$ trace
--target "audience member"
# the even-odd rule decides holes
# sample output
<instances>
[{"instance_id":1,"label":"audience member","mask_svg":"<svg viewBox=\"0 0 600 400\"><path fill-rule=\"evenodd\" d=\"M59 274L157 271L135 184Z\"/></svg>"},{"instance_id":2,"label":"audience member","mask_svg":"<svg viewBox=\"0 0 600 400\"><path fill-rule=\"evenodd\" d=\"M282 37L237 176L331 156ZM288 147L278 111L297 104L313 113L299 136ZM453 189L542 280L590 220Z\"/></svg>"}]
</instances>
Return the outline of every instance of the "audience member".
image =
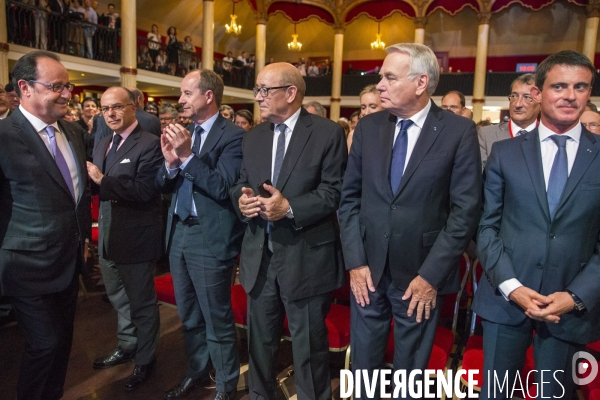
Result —
<instances>
[{"instance_id":1,"label":"audience member","mask_svg":"<svg viewBox=\"0 0 600 400\"><path fill-rule=\"evenodd\" d=\"M341 125L344 129L344 131L346 136L346 138L350 131L350 127L349 124L345 120L341 119L336 122Z\"/></svg>"},{"instance_id":2,"label":"audience member","mask_svg":"<svg viewBox=\"0 0 600 400\"><path fill-rule=\"evenodd\" d=\"M235 113L233 109L233 108L228 105L222 104L219 108L219 112L224 118L233 122Z\"/></svg>"},{"instance_id":3,"label":"audience member","mask_svg":"<svg viewBox=\"0 0 600 400\"><path fill-rule=\"evenodd\" d=\"M182 48L183 52L181 54L180 58L180 62L182 65L186 74L195 68L195 62L192 66L192 54L190 53L195 53L195 48L192 42L191 36L184 36L184 41L182 44Z\"/></svg>"},{"instance_id":4,"label":"audience member","mask_svg":"<svg viewBox=\"0 0 600 400\"><path fill-rule=\"evenodd\" d=\"M300 59L296 65L296 67L298 70L301 76L303 77L307 76L306 65L304 61L304 58L300 58Z\"/></svg>"},{"instance_id":5,"label":"audience member","mask_svg":"<svg viewBox=\"0 0 600 400\"><path fill-rule=\"evenodd\" d=\"M256 101L260 104L261 116L269 122L259 126L246 136L243 145L243 168L238 181L231 191L231 197L242 218L248 221L244 238L240 267L240 280L248 296L249 389L253 398L276 399L275 367L284 318L287 314L291 335L296 387L300 399L331 399L328 341L325 319L330 307L331 291L343 284L344 277L342 261L339 251L339 234L336 214L343 173L347 155L342 127L329 120L313 116L301 107L306 88L303 78L294 66L286 63L274 63L263 68L257 77L254 92ZM271 184L265 183L264 170L270 171ZM258 197L253 191L259 187Z\"/></svg>"},{"instance_id":6,"label":"audience member","mask_svg":"<svg viewBox=\"0 0 600 400\"><path fill-rule=\"evenodd\" d=\"M9 101L9 106L11 110L12 111L13 111L19 106L20 102L20 100L16 92L15 86L11 83L7 83L4 88Z\"/></svg>"},{"instance_id":7,"label":"audience member","mask_svg":"<svg viewBox=\"0 0 600 400\"><path fill-rule=\"evenodd\" d=\"M34 41L33 45L37 48L43 50L47 50L47 26L48 14L46 10L48 7L48 0L34 0L30 3L36 7L33 11L34 29Z\"/></svg>"},{"instance_id":8,"label":"audience member","mask_svg":"<svg viewBox=\"0 0 600 400\"><path fill-rule=\"evenodd\" d=\"M68 30L63 25L69 10L68 4L63 0L48 0L48 4L47 11L51 13L48 18L48 24L50 43L50 50L61 53L64 53L67 37L66 35Z\"/></svg>"},{"instance_id":9,"label":"audience member","mask_svg":"<svg viewBox=\"0 0 600 400\"><path fill-rule=\"evenodd\" d=\"M316 101L310 101L304 105L304 109L311 114L317 115L324 118L327 118L327 111L323 105Z\"/></svg>"},{"instance_id":10,"label":"audience member","mask_svg":"<svg viewBox=\"0 0 600 400\"><path fill-rule=\"evenodd\" d=\"M320 75L328 75L332 73L330 63L328 59L327 58L324 62L323 66L322 66Z\"/></svg>"},{"instance_id":11,"label":"audience member","mask_svg":"<svg viewBox=\"0 0 600 400\"><path fill-rule=\"evenodd\" d=\"M87 58L92 59L94 58L93 51L93 38L96 31L96 26L98 23L98 17L96 11L93 9L91 4L92 0L84 0L85 18L86 24L84 24L83 30L86 46L87 54Z\"/></svg>"},{"instance_id":12,"label":"audience member","mask_svg":"<svg viewBox=\"0 0 600 400\"><path fill-rule=\"evenodd\" d=\"M68 14L69 18L67 39L69 48L68 53L76 55L80 57L85 57L85 40L83 30L83 26L86 16L86 10L83 6L84 0L73 0L73 1Z\"/></svg>"},{"instance_id":13,"label":"audience member","mask_svg":"<svg viewBox=\"0 0 600 400\"><path fill-rule=\"evenodd\" d=\"M270 57L269 60L265 65L267 65L271 64L275 62L273 57Z\"/></svg>"},{"instance_id":14,"label":"audience member","mask_svg":"<svg viewBox=\"0 0 600 400\"><path fill-rule=\"evenodd\" d=\"M153 61L156 60L157 65L158 63L157 56L159 55L159 51L162 47L161 48L162 41L162 37L159 32L157 24L152 24L151 30L147 35L149 52ZM161 72L163 71L158 71Z\"/></svg>"},{"instance_id":15,"label":"audience member","mask_svg":"<svg viewBox=\"0 0 600 400\"><path fill-rule=\"evenodd\" d=\"M139 69L152 70L154 69L154 63L149 52L149 50L147 46L143 45L141 45L137 57L137 65Z\"/></svg>"},{"instance_id":16,"label":"audience member","mask_svg":"<svg viewBox=\"0 0 600 400\"><path fill-rule=\"evenodd\" d=\"M223 58L223 68L228 71L231 70L231 69L234 59L231 51L228 51L226 57Z\"/></svg>"},{"instance_id":17,"label":"audience member","mask_svg":"<svg viewBox=\"0 0 600 400\"><path fill-rule=\"evenodd\" d=\"M177 36L177 31L175 27L172 26L168 28L167 37L167 44L166 48L168 69L169 69L169 74L174 75L176 74L177 67L179 63L179 50L181 49L181 45L178 41Z\"/></svg>"},{"instance_id":18,"label":"audience member","mask_svg":"<svg viewBox=\"0 0 600 400\"><path fill-rule=\"evenodd\" d=\"M94 116L98 115L98 108L96 100L92 97L84 98L82 109L82 113L81 118L78 122L81 127L87 132L89 133L92 131L94 120L93 122Z\"/></svg>"},{"instance_id":19,"label":"audience member","mask_svg":"<svg viewBox=\"0 0 600 400\"><path fill-rule=\"evenodd\" d=\"M587 105L586 103L585 111L591 111L598 112L598 109L596 105L590 101L588 99Z\"/></svg>"},{"instance_id":20,"label":"audience member","mask_svg":"<svg viewBox=\"0 0 600 400\"><path fill-rule=\"evenodd\" d=\"M434 340L443 295L456 292L460 285L456 272L459 260L476 230L481 208L481 184L480 163L475 125L472 121L445 112L431 101L439 79L439 65L431 48L418 44L400 43L389 47L381 71L382 79L377 85L385 111L364 116L357 126L344 180L339 211L342 243L346 268L350 271L352 328L351 332L352 368L357 373L361 370L372 376L374 370L382 367L392 320L394 324L394 370L423 371L427 368ZM422 381L414 383L410 390L422 385ZM361 382L361 393L365 393L365 385Z\"/></svg>"},{"instance_id":21,"label":"audience member","mask_svg":"<svg viewBox=\"0 0 600 400\"><path fill-rule=\"evenodd\" d=\"M158 54L156 57L155 69L157 72L165 74L168 73L167 63L167 59L165 50L161 48L158 52Z\"/></svg>"},{"instance_id":22,"label":"audience member","mask_svg":"<svg viewBox=\"0 0 600 400\"><path fill-rule=\"evenodd\" d=\"M498 141L519 136L533 130L537 125L537 121L540 110L540 104L534 100L530 93L535 84L535 76L532 74L525 74L520 76L512 82L509 97L509 109L510 121L499 124L481 128L478 132L482 165L484 169L493 144Z\"/></svg>"},{"instance_id":23,"label":"audience member","mask_svg":"<svg viewBox=\"0 0 600 400\"><path fill-rule=\"evenodd\" d=\"M600 135L600 116L597 112L591 111L584 111L580 118L580 121L586 129L595 134Z\"/></svg>"},{"instance_id":24,"label":"audience member","mask_svg":"<svg viewBox=\"0 0 600 400\"><path fill-rule=\"evenodd\" d=\"M250 111L243 109L236 112L234 121L235 125L239 126L245 130L245 131L249 131L253 126L253 115Z\"/></svg>"},{"instance_id":25,"label":"audience member","mask_svg":"<svg viewBox=\"0 0 600 400\"><path fill-rule=\"evenodd\" d=\"M113 135L102 138L94 152L93 161L86 164L89 177L93 182L92 191L98 193L100 198L100 208L98 250L99 262L103 280L109 300L117 312L117 347L106 356L96 359L93 363L94 369L104 369L135 360L134 370L124 385L126 390L136 389L148 379L155 366L154 356L159 337L159 314L153 274L154 263L161 255L162 222L160 196L154 185L154 180L163 160L158 137L142 130L135 117L136 107L133 93L122 87L108 88L101 98L101 111Z\"/></svg>"},{"instance_id":26,"label":"audience member","mask_svg":"<svg viewBox=\"0 0 600 400\"><path fill-rule=\"evenodd\" d=\"M78 136L62 118L66 113L73 86L69 81L69 74L54 53L43 51L31 51L20 57L16 62L12 71L12 80L22 104L7 118L0 121L0 188L0 240L2 247L0 254L0 293L9 297L25 342L16 391L11 394L4 392L8 398L33 400L62 399L72 342L75 311L79 286L78 275L87 257L86 239L90 239L90 202L83 146Z\"/></svg>"},{"instance_id":27,"label":"audience member","mask_svg":"<svg viewBox=\"0 0 600 400\"><path fill-rule=\"evenodd\" d=\"M115 62L117 59L118 32L121 28L121 19L119 15L115 10L115 6L113 3L109 3L107 7L107 11L99 17L99 23L108 28L104 33L101 43L99 43L100 47L100 53L102 56L102 60L110 62Z\"/></svg>"},{"instance_id":28,"label":"audience member","mask_svg":"<svg viewBox=\"0 0 600 400\"><path fill-rule=\"evenodd\" d=\"M154 115L158 117L159 113L158 110L158 106L156 103L152 102L147 102L144 106L144 111L145 111L150 114Z\"/></svg>"},{"instance_id":29,"label":"audience member","mask_svg":"<svg viewBox=\"0 0 600 400\"><path fill-rule=\"evenodd\" d=\"M466 105L465 96L461 92L457 91L450 91L445 94L442 98L441 103L441 108L452 112L457 115L464 116L465 108L466 110L465 103Z\"/></svg>"},{"instance_id":30,"label":"audience member","mask_svg":"<svg viewBox=\"0 0 600 400\"><path fill-rule=\"evenodd\" d=\"M160 109L159 114L159 119L161 124L161 128L163 132L166 127L170 124L174 124L178 123L178 113L176 109L170 106L165 106ZM182 125L185 126L187 125Z\"/></svg>"},{"instance_id":31,"label":"audience member","mask_svg":"<svg viewBox=\"0 0 600 400\"><path fill-rule=\"evenodd\" d=\"M178 111L178 123L184 127L186 127L192 123L192 121L190 117L186 115L188 113L182 109Z\"/></svg>"},{"instance_id":32,"label":"audience member","mask_svg":"<svg viewBox=\"0 0 600 400\"><path fill-rule=\"evenodd\" d=\"M540 122L536 129L518 138L496 142L489 156L485 172L484 193L485 202L477 239L477 252L486 277L480 280L472 308L483 319L483 382L479 398L511 398L510 384L499 387L489 377L497 376L514 383L523 367L526 351L532 343L535 365L534 378L537 393L549 398L575 398L573 376L577 374L574 354L586 344L600 339L600 292L597 285L600 268L597 246L600 233L600 221L597 217L600 201L598 194L588 193L600 170L600 141L578 123L590 95L596 68L585 55L568 50L548 56L538 67L531 93L533 101L540 104Z\"/></svg>"},{"instance_id":33,"label":"audience member","mask_svg":"<svg viewBox=\"0 0 600 400\"><path fill-rule=\"evenodd\" d=\"M377 88L373 83L372 85L368 85L361 91L359 95L359 99L361 107L360 112L360 118L361 118L372 113L378 112L383 110L380 97L380 92ZM347 145L348 151L350 151L353 139L354 129L347 135Z\"/></svg>"},{"instance_id":34,"label":"audience member","mask_svg":"<svg viewBox=\"0 0 600 400\"><path fill-rule=\"evenodd\" d=\"M316 65L314 61L312 61L310 66L308 68L307 72L308 76L318 76L320 75L318 66Z\"/></svg>"},{"instance_id":35,"label":"audience member","mask_svg":"<svg viewBox=\"0 0 600 400\"><path fill-rule=\"evenodd\" d=\"M358 122L361 116L361 110L357 110L352 113L350 119L350 130L352 131L355 129Z\"/></svg>"},{"instance_id":36,"label":"audience member","mask_svg":"<svg viewBox=\"0 0 600 400\"><path fill-rule=\"evenodd\" d=\"M9 105L9 100L5 89L0 84L0 120L2 120L8 117L12 112Z\"/></svg>"},{"instance_id":37,"label":"audience member","mask_svg":"<svg viewBox=\"0 0 600 400\"><path fill-rule=\"evenodd\" d=\"M156 183L163 194L173 193L167 228L168 250L178 313L182 322L188 360L188 369L185 378L165 394L166 399L180 399L188 394L208 377L212 364L216 369L216 389L215 400L234 400L239 376L239 360L235 327L230 298L231 272L238 256L244 227L235 217L233 206L227 195L229 190L239 175L242 160L241 144L244 131L219 114L224 88L223 80L212 71L203 69L190 72L182 81L180 102L186 115L194 121L193 134L180 124L169 124L161 138L162 150L165 160L157 176Z\"/></svg>"}]
</instances>

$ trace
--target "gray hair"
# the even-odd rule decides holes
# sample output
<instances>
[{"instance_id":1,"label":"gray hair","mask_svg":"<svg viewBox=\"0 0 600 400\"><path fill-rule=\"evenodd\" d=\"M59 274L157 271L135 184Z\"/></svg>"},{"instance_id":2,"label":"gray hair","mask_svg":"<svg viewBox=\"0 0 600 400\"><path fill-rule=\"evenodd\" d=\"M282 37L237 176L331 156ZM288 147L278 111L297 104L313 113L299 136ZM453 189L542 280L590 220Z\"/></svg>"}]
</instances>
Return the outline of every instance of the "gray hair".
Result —
<instances>
[{"instance_id":1,"label":"gray hair","mask_svg":"<svg viewBox=\"0 0 600 400\"><path fill-rule=\"evenodd\" d=\"M219 108L219 112L223 111L224 110L228 110L230 114L232 122L234 119L235 112L234 110L231 106L227 105L221 105Z\"/></svg>"},{"instance_id":2,"label":"gray hair","mask_svg":"<svg viewBox=\"0 0 600 400\"><path fill-rule=\"evenodd\" d=\"M170 106L164 106L166 107L162 107L159 111L159 115L162 114L170 114L172 118L176 118L178 117L178 113L176 109L174 107Z\"/></svg>"},{"instance_id":3,"label":"gray hair","mask_svg":"<svg viewBox=\"0 0 600 400\"><path fill-rule=\"evenodd\" d=\"M325 107L320 103L316 101L310 101L304 105L304 108L308 108L308 107L312 106L319 116L326 118L327 113Z\"/></svg>"},{"instance_id":4,"label":"gray hair","mask_svg":"<svg viewBox=\"0 0 600 400\"><path fill-rule=\"evenodd\" d=\"M424 45L415 43L397 43L385 49L388 54L398 52L406 54L410 57L411 65L407 76L409 80L415 80L420 74L426 74L429 78L428 85L426 91L429 96L432 96L436 88L439 81L439 65L436 56L430 48Z\"/></svg>"}]
</instances>

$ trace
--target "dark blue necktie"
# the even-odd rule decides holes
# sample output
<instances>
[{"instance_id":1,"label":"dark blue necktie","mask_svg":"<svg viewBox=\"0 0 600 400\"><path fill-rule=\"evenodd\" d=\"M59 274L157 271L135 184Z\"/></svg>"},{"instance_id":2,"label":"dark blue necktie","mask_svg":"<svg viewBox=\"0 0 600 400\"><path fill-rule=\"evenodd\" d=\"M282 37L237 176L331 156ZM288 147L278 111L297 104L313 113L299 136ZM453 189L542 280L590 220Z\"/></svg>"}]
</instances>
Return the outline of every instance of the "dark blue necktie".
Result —
<instances>
[{"instance_id":1,"label":"dark blue necktie","mask_svg":"<svg viewBox=\"0 0 600 400\"><path fill-rule=\"evenodd\" d=\"M106 156L104 161L103 172L105 172L107 167L116 154L119 145L121 140L122 140L122 136L116 133L113 137L112 145L107 155Z\"/></svg>"},{"instance_id":2,"label":"dark blue necktie","mask_svg":"<svg viewBox=\"0 0 600 400\"><path fill-rule=\"evenodd\" d=\"M558 135L553 135L549 137L555 142L558 147L558 150L555 156L552 167L548 183L547 196L551 219L553 219L568 178L568 162L566 148L566 143L569 138L568 136Z\"/></svg>"},{"instance_id":3,"label":"dark blue necktie","mask_svg":"<svg viewBox=\"0 0 600 400\"><path fill-rule=\"evenodd\" d=\"M55 128L51 125L46 126L46 131L48 135L50 144L52 150L52 154L59 169L64 180L67 185L72 196L75 200L74 188L73 181L65 158L57 144L55 134Z\"/></svg>"},{"instance_id":4,"label":"dark blue necktie","mask_svg":"<svg viewBox=\"0 0 600 400\"><path fill-rule=\"evenodd\" d=\"M390 177L390 183L393 194L396 194L401 182L407 154L408 141L407 130L413 124L412 120L407 119L400 122L400 130L393 147Z\"/></svg>"},{"instance_id":5,"label":"dark blue necktie","mask_svg":"<svg viewBox=\"0 0 600 400\"><path fill-rule=\"evenodd\" d=\"M185 176L183 181L177 192L177 214L181 220L185 220L191 215L193 198L193 182ZM194 137L192 147L193 157L199 154L201 139L202 128L200 125L196 125L193 135Z\"/></svg>"},{"instance_id":6,"label":"dark blue necktie","mask_svg":"<svg viewBox=\"0 0 600 400\"><path fill-rule=\"evenodd\" d=\"M285 124L281 124L277 126L280 133L279 132L275 157L275 161L273 171L273 177L272 182L274 187L276 185L280 172L285 154L285 142L286 136L285 134L287 126ZM272 222L268 222L267 226L268 242L268 247L271 252L273 251L271 236Z\"/></svg>"},{"instance_id":7,"label":"dark blue necktie","mask_svg":"<svg viewBox=\"0 0 600 400\"><path fill-rule=\"evenodd\" d=\"M515 136L516 137L523 135L527 133L528 133L528 131L524 129L522 129L518 131Z\"/></svg>"}]
</instances>

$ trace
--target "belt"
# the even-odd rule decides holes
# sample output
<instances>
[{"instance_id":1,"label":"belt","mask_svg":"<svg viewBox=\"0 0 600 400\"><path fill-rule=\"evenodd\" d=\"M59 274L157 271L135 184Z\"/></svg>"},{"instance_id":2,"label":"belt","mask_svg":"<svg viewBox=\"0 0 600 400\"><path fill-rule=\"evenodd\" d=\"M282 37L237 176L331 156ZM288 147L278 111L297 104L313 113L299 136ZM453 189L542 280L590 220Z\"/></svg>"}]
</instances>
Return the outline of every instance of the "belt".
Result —
<instances>
[{"instance_id":1,"label":"belt","mask_svg":"<svg viewBox=\"0 0 600 400\"><path fill-rule=\"evenodd\" d=\"M199 225L199 220L197 217L191 216L185 219L186 220L179 219L181 223L185 225L190 227L192 226Z\"/></svg>"}]
</instances>

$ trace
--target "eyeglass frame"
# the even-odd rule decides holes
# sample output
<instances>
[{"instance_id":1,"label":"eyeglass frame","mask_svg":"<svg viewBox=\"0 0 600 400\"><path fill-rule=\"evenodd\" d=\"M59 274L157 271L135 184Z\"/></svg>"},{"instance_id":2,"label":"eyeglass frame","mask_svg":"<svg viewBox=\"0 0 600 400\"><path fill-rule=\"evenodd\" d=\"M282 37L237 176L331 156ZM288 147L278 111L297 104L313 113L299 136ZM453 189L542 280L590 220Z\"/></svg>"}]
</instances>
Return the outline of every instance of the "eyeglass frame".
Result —
<instances>
[{"instance_id":1,"label":"eyeglass frame","mask_svg":"<svg viewBox=\"0 0 600 400\"><path fill-rule=\"evenodd\" d=\"M113 110L116 112L122 112L125 106L134 105L134 103L129 103L127 104L117 104L110 106L101 107L99 108L101 113L104 114L105 114Z\"/></svg>"},{"instance_id":2,"label":"eyeglass frame","mask_svg":"<svg viewBox=\"0 0 600 400\"><path fill-rule=\"evenodd\" d=\"M269 96L269 92L272 90L287 88L294 86L295 85L283 85L285 86L271 87L254 87L252 90L255 98L260 92L262 98L266 98ZM265 93L262 92L267 92Z\"/></svg>"},{"instance_id":3,"label":"eyeglass frame","mask_svg":"<svg viewBox=\"0 0 600 400\"><path fill-rule=\"evenodd\" d=\"M441 108L444 110L459 110L463 108L462 106L452 105L449 106L445 105L441 105Z\"/></svg>"},{"instance_id":4,"label":"eyeglass frame","mask_svg":"<svg viewBox=\"0 0 600 400\"><path fill-rule=\"evenodd\" d=\"M159 121L162 122L164 121L162 120L171 120L171 121L175 119L178 119L178 117L162 117L164 118L159 118Z\"/></svg>"},{"instance_id":5,"label":"eyeglass frame","mask_svg":"<svg viewBox=\"0 0 600 400\"><path fill-rule=\"evenodd\" d=\"M581 123L586 129L591 130L590 128L594 129L598 129L596 128L600 127L600 124L599 124L595 122L585 123L581 122ZM595 127L591 127L592 124L596 126Z\"/></svg>"},{"instance_id":6,"label":"eyeglass frame","mask_svg":"<svg viewBox=\"0 0 600 400\"><path fill-rule=\"evenodd\" d=\"M65 88L69 91L67 92L72 92L75 86L75 85L69 82L65 84L56 84L38 81L36 80L29 80L28 83L36 83L40 84L44 86L48 89L56 93L62 93L62 92ZM58 91L57 88L61 88Z\"/></svg>"},{"instance_id":7,"label":"eyeglass frame","mask_svg":"<svg viewBox=\"0 0 600 400\"><path fill-rule=\"evenodd\" d=\"M524 103L529 104L533 102L533 98L531 95L527 94L520 95L520 94L513 93L508 96L507 97L510 103L516 102L521 98L522 98Z\"/></svg>"}]
</instances>

